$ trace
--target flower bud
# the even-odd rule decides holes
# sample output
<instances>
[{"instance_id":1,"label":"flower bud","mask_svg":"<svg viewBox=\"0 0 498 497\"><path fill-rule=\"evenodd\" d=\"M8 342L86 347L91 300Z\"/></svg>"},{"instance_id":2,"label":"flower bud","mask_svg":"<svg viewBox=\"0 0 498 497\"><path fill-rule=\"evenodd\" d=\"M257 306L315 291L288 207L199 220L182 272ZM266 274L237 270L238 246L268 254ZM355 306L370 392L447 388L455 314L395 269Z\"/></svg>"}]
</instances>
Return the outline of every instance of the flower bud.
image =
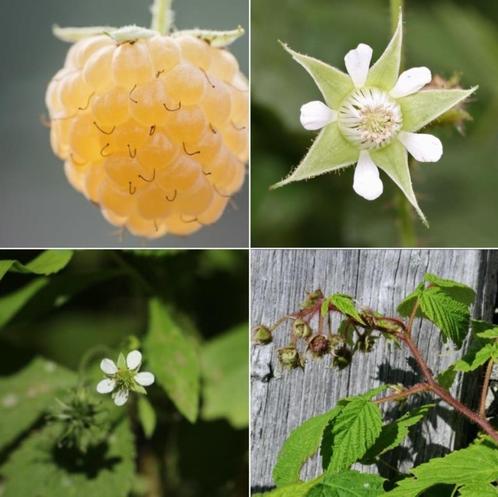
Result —
<instances>
[{"instance_id":1,"label":"flower bud","mask_svg":"<svg viewBox=\"0 0 498 497\"><path fill-rule=\"evenodd\" d=\"M254 333L254 339L257 343L262 344L267 344L272 342L272 334L270 330L266 327L262 325L260 325L255 328Z\"/></svg>"},{"instance_id":2,"label":"flower bud","mask_svg":"<svg viewBox=\"0 0 498 497\"><path fill-rule=\"evenodd\" d=\"M350 365L352 358L352 352L350 348L345 346L335 350L334 353L333 366L341 370L345 368Z\"/></svg>"},{"instance_id":3,"label":"flower bud","mask_svg":"<svg viewBox=\"0 0 498 497\"><path fill-rule=\"evenodd\" d=\"M309 349L314 356L320 357L330 352L330 343L327 337L320 335L316 335L310 340L309 345Z\"/></svg>"},{"instance_id":4,"label":"flower bud","mask_svg":"<svg viewBox=\"0 0 498 497\"><path fill-rule=\"evenodd\" d=\"M299 354L297 350L294 346L290 346L286 347L278 349L278 355L281 365L284 367L291 369L302 366L301 359Z\"/></svg>"},{"instance_id":5,"label":"flower bud","mask_svg":"<svg viewBox=\"0 0 498 497\"><path fill-rule=\"evenodd\" d=\"M311 336L312 332L312 331L308 323L300 319L296 319L293 324L293 332L296 337L306 339Z\"/></svg>"}]
</instances>

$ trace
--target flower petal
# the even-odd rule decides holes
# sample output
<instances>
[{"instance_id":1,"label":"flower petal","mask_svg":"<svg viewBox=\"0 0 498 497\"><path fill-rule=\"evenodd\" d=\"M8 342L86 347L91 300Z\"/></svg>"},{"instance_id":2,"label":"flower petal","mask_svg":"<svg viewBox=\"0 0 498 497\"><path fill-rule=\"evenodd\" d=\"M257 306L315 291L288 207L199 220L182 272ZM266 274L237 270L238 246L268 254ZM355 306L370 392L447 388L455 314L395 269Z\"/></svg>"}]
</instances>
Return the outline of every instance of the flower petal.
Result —
<instances>
[{"instance_id":1,"label":"flower petal","mask_svg":"<svg viewBox=\"0 0 498 497\"><path fill-rule=\"evenodd\" d=\"M142 359L142 355L139 350L135 350L128 353L126 360L127 367L132 370L140 367Z\"/></svg>"},{"instance_id":2,"label":"flower petal","mask_svg":"<svg viewBox=\"0 0 498 497\"><path fill-rule=\"evenodd\" d=\"M148 372L140 372L135 375L134 378L137 383L143 386L148 386L154 383L155 379L154 375L152 373Z\"/></svg>"},{"instance_id":3,"label":"flower petal","mask_svg":"<svg viewBox=\"0 0 498 497\"><path fill-rule=\"evenodd\" d=\"M377 167L371 158L368 152L362 150L357 165L355 169L354 174L353 190L359 195L368 200L374 200L382 194L383 190L383 184L380 178L379 171Z\"/></svg>"},{"instance_id":4,"label":"flower petal","mask_svg":"<svg viewBox=\"0 0 498 497\"><path fill-rule=\"evenodd\" d=\"M311 101L301 106L300 113L300 121L303 127L308 130L317 130L322 128L331 122L336 120L337 116L336 112L329 108L327 105L320 101Z\"/></svg>"},{"instance_id":5,"label":"flower petal","mask_svg":"<svg viewBox=\"0 0 498 497\"><path fill-rule=\"evenodd\" d=\"M361 43L356 48L349 51L344 58L347 71L356 87L362 87L366 82L372 56L372 48L368 45Z\"/></svg>"},{"instance_id":6,"label":"flower petal","mask_svg":"<svg viewBox=\"0 0 498 497\"><path fill-rule=\"evenodd\" d=\"M117 373L118 369L115 363L110 359L106 358L101 361L100 366L101 370L106 374L111 375Z\"/></svg>"},{"instance_id":7,"label":"flower petal","mask_svg":"<svg viewBox=\"0 0 498 497\"><path fill-rule=\"evenodd\" d=\"M418 92L431 81L432 77L431 71L426 67L416 67L405 71L400 75L395 85L390 92L390 95L394 98L399 98Z\"/></svg>"},{"instance_id":8,"label":"flower petal","mask_svg":"<svg viewBox=\"0 0 498 497\"><path fill-rule=\"evenodd\" d=\"M98 393L104 394L109 393L113 391L116 385L116 381L112 379L107 378L100 381L97 385L96 389Z\"/></svg>"},{"instance_id":9,"label":"flower petal","mask_svg":"<svg viewBox=\"0 0 498 497\"><path fill-rule=\"evenodd\" d=\"M116 406L120 406L124 405L127 401L129 395L129 391L126 389L120 389L112 395L113 400Z\"/></svg>"},{"instance_id":10,"label":"flower petal","mask_svg":"<svg viewBox=\"0 0 498 497\"><path fill-rule=\"evenodd\" d=\"M414 133L402 131L398 135L399 140L416 160L420 162L438 162L443 153L443 146L440 140L435 136L430 134Z\"/></svg>"}]
</instances>

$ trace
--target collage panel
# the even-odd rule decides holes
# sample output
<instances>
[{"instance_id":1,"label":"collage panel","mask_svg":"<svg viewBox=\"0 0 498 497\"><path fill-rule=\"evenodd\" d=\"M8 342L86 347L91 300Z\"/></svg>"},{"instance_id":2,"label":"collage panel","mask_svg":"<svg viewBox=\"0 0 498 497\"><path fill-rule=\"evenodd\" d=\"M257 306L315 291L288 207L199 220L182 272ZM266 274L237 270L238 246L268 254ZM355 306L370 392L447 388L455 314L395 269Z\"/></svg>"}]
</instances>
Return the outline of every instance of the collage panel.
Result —
<instances>
[{"instance_id":1,"label":"collage panel","mask_svg":"<svg viewBox=\"0 0 498 497\"><path fill-rule=\"evenodd\" d=\"M251 383L251 495L274 497L290 496L439 497L482 497L495 494L498 469L496 392L498 388L497 344L498 252L471 250L253 250L251 256L251 322L252 326Z\"/></svg>"},{"instance_id":2,"label":"collage panel","mask_svg":"<svg viewBox=\"0 0 498 497\"><path fill-rule=\"evenodd\" d=\"M498 175L496 106L497 86L498 6L487 0L358 0L347 2L340 0L251 0L252 175L252 246L257 247L496 247L498 238L496 223Z\"/></svg>"},{"instance_id":3,"label":"collage panel","mask_svg":"<svg viewBox=\"0 0 498 497\"><path fill-rule=\"evenodd\" d=\"M246 497L248 486L248 251L175 251L167 250L87 251L49 250L45 251L0 251L0 496L5 497L80 497L92 495L102 497Z\"/></svg>"},{"instance_id":4,"label":"collage panel","mask_svg":"<svg viewBox=\"0 0 498 497\"><path fill-rule=\"evenodd\" d=\"M249 35L248 0L215 0L209 3L198 0L143 0L33 1L4 2L0 25L4 42L0 47L0 58L5 69L0 80L2 170L0 174L0 246L25 248L78 247L149 247L247 248L249 243L247 162L248 156L248 69ZM21 30L17 19L26 20Z\"/></svg>"}]
</instances>

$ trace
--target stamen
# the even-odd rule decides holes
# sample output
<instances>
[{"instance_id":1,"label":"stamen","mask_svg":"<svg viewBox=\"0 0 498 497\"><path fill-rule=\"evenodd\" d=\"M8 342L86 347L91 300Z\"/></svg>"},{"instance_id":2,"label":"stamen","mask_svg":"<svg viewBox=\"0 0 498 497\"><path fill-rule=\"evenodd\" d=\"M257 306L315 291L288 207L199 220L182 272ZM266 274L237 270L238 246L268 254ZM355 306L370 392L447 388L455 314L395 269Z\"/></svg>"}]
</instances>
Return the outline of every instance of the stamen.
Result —
<instances>
[{"instance_id":1,"label":"stamen","mask_svg":"<svg viewBox=\"0 0 498 497\"><path fill-rule=\"evenodd\" d=\"M402 116L400 107L388 94L380 90L371 88L362 88L354 91L342 104L338 112L338 122L340 130L347 139L364 150L380 148L388 145L399 132L402 125Z\"/></svg>"}]
</instances>

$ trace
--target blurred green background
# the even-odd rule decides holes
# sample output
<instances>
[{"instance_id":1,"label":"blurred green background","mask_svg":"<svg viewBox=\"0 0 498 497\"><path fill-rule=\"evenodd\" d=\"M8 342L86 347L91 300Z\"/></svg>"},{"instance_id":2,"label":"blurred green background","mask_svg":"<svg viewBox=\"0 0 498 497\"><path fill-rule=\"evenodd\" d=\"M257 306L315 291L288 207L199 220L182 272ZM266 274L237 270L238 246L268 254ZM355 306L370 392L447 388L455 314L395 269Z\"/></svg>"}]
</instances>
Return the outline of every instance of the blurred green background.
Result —
<instances>
[{"instance_id":1,"label":"blurred green background","mask_svg":"<svg viewBox=\"0 0 498 497\"><path fill-rule=\"evenodd\" d=\"M8 272L0 283L0 379L17 372L36 356L41 356L77 372L86 351L105 346L118 352L132 335L141 340L147 329L148 298L152 295L159 298L174 311L183 331L199 344L199 351L203 361L209 347L211 355L215 353L214 343L220 344L225 333L248 324L248 254L246 250L232 251L76 251L67 266L59 273L48 276L37 276ZM248 398L245 388L248 383L248 333L247 346L231 347L229 355L225 351L218 362L233 372L235 381L235 367L240 367L246 383L238 384L237 396L230 390L231 399L218 409L218 416L203 410L200 418L194 425L185 420L157 384L150 388L148 397L156 410L158 424L153 439L147 440L136 429L137 463L142 477L153 452L158 457L164 495L183 497L246 497L248 485ZM17 259L24 264L40 253L35 251L5 251L0 251L0 259ZM8 457L11 447L0 451L0 468ZM24 290L37 281L41 283L29 298ZM205 406L207 378L204 374L201 406ZM133 496L160 497L154 491L142 493L137 491ZM218 385L231 380L218 374ZM103 375L97 371L98 355L95 364L96 379Z\"/></svg>"},{"instance_id":2,"label":"blurred green background","mask_svg":"<svg viewBox=\"0 0 498 497\"><path fill-rule=\"evenodd\" d=\"M63 171L63 162L54 155L50 146L49 129L43 126L41 116L48 114L44 102L46 87L53 76L63 65L65 56L70 45L55 38L52 33L53 23L62 26L122 25L135 24L148 27L151 20L150 9L154 0L1 0L0 31L0 58L2 65L0 77L0 148L2 155L0 171L0 246L8 248L55 247L163 247L248 247L248 182L234 198L236 207L229 205L220 221L189 237L166 236L158 240L144 240L125 233L122 242L115 234L117 229L104 219L98 209L70 186ZM202 28L207 29L232 29L241 24L248 31L248 0L174 0L175 24L178 29ZM248 73L248 33L231 46L243 72Z\"/></svg>"},{"instance_id":3,"label":"blurred green background","mask_svg":"<svg viewBox=\"0 0 498 497\"><path fill-rule=\"evenodd\" d=\"M304 182L297 182L270 193L269 186L287 175L301 160L317 133L303 130L299 122L299 108L305 102L322 97L307 73L282 49L277 40L285 41L294 49L344 69L344 55L362 41L374 48L373 61L382 53L390 37L389 0L252 0L252 246L360 246L399 246L397 218L394 203L396 187L384 174L384 194L375 202L367 202L352 191L353 167L348 168L341 174L329 174ZM479 90L467 107L474 120L465 124L465 137L456 130L439 127L431 131L442 139L445 151L439 163L415 165L412 169L415 192L431 226L429 231L416 219L417 241L419 246L464 247L498 246L498 2L486 0L406 0L405 19L405 66L410 67L424 65L447 79L459 73L463 87L479 85Z\"/></svg>"}]
</instances>

